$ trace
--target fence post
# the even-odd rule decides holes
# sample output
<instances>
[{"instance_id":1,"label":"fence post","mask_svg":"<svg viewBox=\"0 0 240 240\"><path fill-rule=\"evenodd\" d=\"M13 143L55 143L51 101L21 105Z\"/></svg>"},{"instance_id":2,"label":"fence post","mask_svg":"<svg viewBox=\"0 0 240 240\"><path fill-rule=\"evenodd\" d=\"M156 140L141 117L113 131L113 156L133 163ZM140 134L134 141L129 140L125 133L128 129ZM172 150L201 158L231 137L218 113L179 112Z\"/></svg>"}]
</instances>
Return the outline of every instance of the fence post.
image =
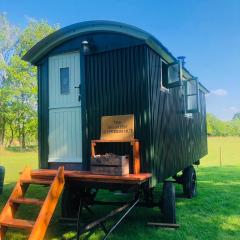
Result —
<instances>
[{"instance_id":1,"label":"fence post","mask_svg":"<svg viewBox=\"0 0 240 240\"><path fill-rule=\"evenodd\" d=\"M220 145L220 152L219 150L220 156L220 167L222 167L222 147Z\"/></svg>"}]
</instances>

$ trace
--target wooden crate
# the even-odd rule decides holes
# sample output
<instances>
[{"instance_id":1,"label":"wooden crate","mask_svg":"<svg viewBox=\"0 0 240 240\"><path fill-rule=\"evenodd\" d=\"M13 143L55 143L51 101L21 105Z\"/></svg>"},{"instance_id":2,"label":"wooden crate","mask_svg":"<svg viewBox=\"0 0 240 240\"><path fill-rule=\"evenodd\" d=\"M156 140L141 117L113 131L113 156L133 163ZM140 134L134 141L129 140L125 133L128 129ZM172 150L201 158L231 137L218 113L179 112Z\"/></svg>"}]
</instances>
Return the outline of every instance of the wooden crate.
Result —
<instances>
[{"instance_id":1,"label":"wooden crate","mask_svg":"<svg viewBox=\"0 0 240 240\"><path fill-rule=\"evenodd\" d=\"M129 174L129 155L121 156L113 154L105 154L103 155L96 155L92 157L91 162L91 172L94 174L96 174L111 175L116 176L121 176Z\"/></svg>"}]
</instances>

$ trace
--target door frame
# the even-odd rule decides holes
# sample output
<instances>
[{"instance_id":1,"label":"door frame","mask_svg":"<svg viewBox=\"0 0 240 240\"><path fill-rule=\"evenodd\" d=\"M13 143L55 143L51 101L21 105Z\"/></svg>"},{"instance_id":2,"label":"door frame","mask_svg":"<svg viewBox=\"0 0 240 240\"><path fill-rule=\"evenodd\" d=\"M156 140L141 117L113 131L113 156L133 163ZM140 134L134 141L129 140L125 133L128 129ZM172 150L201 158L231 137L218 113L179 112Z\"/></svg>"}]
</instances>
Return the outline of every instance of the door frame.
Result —
<instances>
[{"instance_id":1,"label":"door frame","mask_svg":"<svg viewBox=\"0 0 240 240\"><path fill-rule=\"evenodd\" d=\"M53 54L48 57L48 65L49 69L48 74L49 82L48 86L49 90L48 97L49 97L48 116L48 151L48 164L53 165L57 163L61 165L78 164L82 164L83 160L82 153L82 111L81 100L76 100L79 92L75 87L81 84L80 65L80 51L70 51L68 52ZM62 125L65 121L69 121L69 115L73 110L75 117L70 120L74 125L78 122L77 129L81 131L76 136L74 133L74 137L68 138L63 141L61 134L61 128L58 124L57 126L56 123L57 118L54 117L54 113L63 114L63 118L67 118L60 123L63 128L70 127L69 131L75 130L67 122L67 125ZM60 81L60 69L65 68L66 66L69 70L69 91L67 95L60 93ZM67 141L66 145L67 147L67 154L65 153L59 155L59 153L56 154L54 149L52 149L54 152L50 152L50 144L55 145L55 142L59 148L64 141ZM50 140L50 132L52 133L53 129L51 128L51 115L55 122L52 126L55 130L59 131L61 137L59 140L61 142L59 146L58 142L58 139L53 138L53 135ZM73 152L69 149L75 144L77 145ZM53 101L51 104L51 99ZM59 149L61 153L61 148Z\"/></svg>"},{"instance_id":2,"label":"door frame","mask_svg":"<svg viewBox=\"0 0 240 240\"><path fill-rule=\"evenodd\" d=\"M80 70L81 86L80 90L81 100L81 104L82 128L82 164L83 170L89 170L90 164L90 159L89 161L90 155L90 141L88 138L88 131L87 116L86 97L86 86L85 79L86 81L85 72L85 57L84 52L82 46L79 52L80 58Z\"/></svg>"},{"instance_id":3,"label":"door frame","mask_svg":"<svg viewBox=\"0 0 240 240\"><path fill-rule=\"evenodd\" d=\"M39 113L39 123L45 117L44 124L39 124L39 168L50 168L50 165L58 164L65 165L78 165L75 170L79 170L79 165L81 165L80 169L87 170L89 166L88 155L89 150L86 148L90 148L87 132L87 119L86 102L85 79L85 59L84 54L81 47L81 49L74 51L65 51L47 55L45 61L43 61L45 68L44 75L39 68L41 65L38 68L38 85L39 89L38 96L40 101L38 105ZM80 60L79 62L81 85L80 91L81 99L81 106L82 128L82 162L76 163L48 162L49 154L49 141L48 143L49 135L49 88L48 90L49 82L49 58L53 56L65 54L70 54L73 53L79 53ZM44 106L42 106L42 100L47 97L47 104ZM45 79L44 90L42 84Z\"/></svg>"}]
</instances>

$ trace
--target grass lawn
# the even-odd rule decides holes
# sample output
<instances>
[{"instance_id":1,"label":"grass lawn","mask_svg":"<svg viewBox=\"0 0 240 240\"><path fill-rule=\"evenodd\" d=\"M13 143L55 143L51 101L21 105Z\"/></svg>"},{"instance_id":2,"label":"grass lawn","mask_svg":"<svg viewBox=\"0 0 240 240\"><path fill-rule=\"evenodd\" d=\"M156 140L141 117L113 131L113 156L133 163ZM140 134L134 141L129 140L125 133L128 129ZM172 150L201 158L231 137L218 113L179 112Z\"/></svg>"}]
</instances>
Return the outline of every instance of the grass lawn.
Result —
<instances>
[{"instance_id":1,"label":"grass lawn","mask_svg":"<svg viewBox=\"0 0 240 240\"><path fill-rule=\"evenodd\" d=\"M209 138L209 154L202 160L201 165L197 168L198 184L198 196L192 200L180 198L177 199L177 221L181 226L179 230L168 230L149 227L145 224L149 221L159 221L160 212L158 208L150 209L142 208L138 208L132 212L116 230L109 239L125 239L129 240L138 239L142 240L147 239L192 240L196 239L209 240L233 240L240 239L240 156L239 152L240 146L240 138L228 137L226 138ZM32 152L0 151L0 165L6 166L6 174L4 190L4 194L0 196L0 208L1 210L10 194L18 177L18 173L27 165L37 169L37 152ZM70 239L74 234L74 229L70 229L59 225L57 220L60 215L59 205L46 235L46 240L59 240ZM22 217L34 219L37 213L35 207L23 207L18 217ZM46 188L42 187L30 187L30 195L38 198L42 197L46 192ZM27 239L23 233L11 231L7 235L6 239L12 240L19 239ZM109 210L109 207L99 207L95 209L100 215ZM90 239L100 239L103 234L100 230L92 235ZM176 191L179 196L182 192L181 186L177 186ZM101 192L101 197L109 197L111 193ZM160 196L161 189L160 187L155 190L155 195ZM221 150L221 166L220 165L220 148Z\"/></svg>"}]
</instances>

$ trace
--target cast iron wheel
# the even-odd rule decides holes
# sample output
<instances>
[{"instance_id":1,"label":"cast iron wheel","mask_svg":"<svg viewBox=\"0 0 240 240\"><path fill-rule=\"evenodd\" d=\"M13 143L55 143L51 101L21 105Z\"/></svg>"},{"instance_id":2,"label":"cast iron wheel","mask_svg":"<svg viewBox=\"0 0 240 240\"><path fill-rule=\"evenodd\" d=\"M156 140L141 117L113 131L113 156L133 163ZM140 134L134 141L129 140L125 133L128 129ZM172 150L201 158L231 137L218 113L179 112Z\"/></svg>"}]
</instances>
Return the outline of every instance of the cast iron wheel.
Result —
<instances>
[{"instance_id":1,"label":"cast iron wheel","mask_svg":"<svg viewBox=\"0 0 240 240\"><path fill-rule=\"evenodd\" d=\"M175 187L173 183L171 182L164 182L163 186L163 190L162 197L161 207L163 218L163 222L166 223L170 223L175 224L176 222L176 202L175 191Z\"/></svg>"},{"instance_id":2,"label":"cast iron wheel","mask_svg":"<svg viewBox=\"0 0 240 240\"><path fill-rule=\"evenodd\" d=\"M185 169L184 168L183 175L183 191L185 195L187 198L191 198L195 196L196 194L196 182L197 184L196 172L193 166L190 166Z\"/></svg>"}]
</instances>

